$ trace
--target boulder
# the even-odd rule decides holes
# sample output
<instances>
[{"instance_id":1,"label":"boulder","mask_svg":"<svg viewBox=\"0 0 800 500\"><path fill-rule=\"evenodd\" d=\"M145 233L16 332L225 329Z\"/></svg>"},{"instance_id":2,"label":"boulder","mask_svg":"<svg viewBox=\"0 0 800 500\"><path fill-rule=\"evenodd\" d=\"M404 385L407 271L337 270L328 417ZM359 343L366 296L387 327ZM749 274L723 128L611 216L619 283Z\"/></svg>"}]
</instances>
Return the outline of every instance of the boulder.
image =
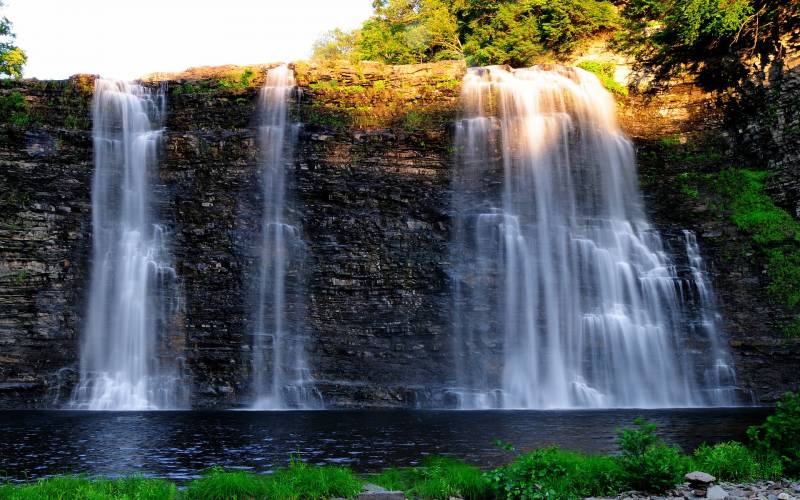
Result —
<instances>
[{"instance_id":1,"label":"boulder","mask_svg":"<svg viewBox=\"0 0 800 500\"><path fill-rule=\"evenodd\" d=\"M692 485L696 485L700 486L703 485L707 487L717 479L713 476L704 472L698 471L687 473L683 478Z\"/></svg>"},{"instance_id":2,"label":"boulder","mask_svg":"<svg viewBox=\"0 0 800 500\"><path fill-rule=\"evenodd\" d=\"M728 492L720 486L712 486L707 490L706 495L707 500L724 500L729 498Z\"/></svg>"}]
</instances>

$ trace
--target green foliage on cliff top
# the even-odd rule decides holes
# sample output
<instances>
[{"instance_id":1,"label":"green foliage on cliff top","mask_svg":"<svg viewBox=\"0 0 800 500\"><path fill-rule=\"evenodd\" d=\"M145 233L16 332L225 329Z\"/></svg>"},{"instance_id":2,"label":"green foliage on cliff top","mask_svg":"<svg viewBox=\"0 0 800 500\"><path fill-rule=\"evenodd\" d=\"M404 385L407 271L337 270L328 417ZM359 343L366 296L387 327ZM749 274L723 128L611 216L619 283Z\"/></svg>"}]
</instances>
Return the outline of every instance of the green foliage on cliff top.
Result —
<instances>
[{"instance_id":1,"label":"green foliage on cliff top","mask_svg":"<svg viewBox=\"0 0 800 500\"><path fill-rule=\"evenodd\" d=\"M709 90L722 90L743 85L748 76L764 69L800 43L800 10L797 3L768 0L630 0L623 2L608 0L501 0L489 2L482 0L374 0L372 16L354 31L330 30L314 44L312 58L320 59L372 60L392 64L404 64L463 58L471 65L510 65L516 67L566 60L590 41L602 38L610 40L612 48L635 58L642 80L655 88L667 85L672 79L688 72L698 75L698 82Z\"/></svg>"},{"instance_id":2,"label":"green foliage on cliff top","mask_svg":"<svg viewBox=\"0 0 800 500\"><path fill-rule=\"evenodd\" d=\"M313 45L313 58L320 59L372 60L392 64L406 64L451 59L467 59L470 65L504 64L523 66L560 58L579 48L589 39L605 33L610 33L619 28L620 18L612 2L605 0L501 0L493 3L476 0L374 0L374 14L362 24L362 28L349 32L335 29L325 34Z\"/></svg>"},{"instance_id":3,"label":"green foliage on cliff top","mask_svg":"<svg viewBox=\"0 0 800 500\"><path fill-rule=\"evenodd\" d=\"M688 71L697 75L699 83L709 90L722 90L742 84L754 70L762 70L777 58L784 57L790 47L797 48L800 40L800 11L796 2L768 0L629 0L622 11L626 26L618 34L618 48L625 50L636 57L639 68L652 77L651 83L657 87L668 84L669 80Z\"/></svg>"}]
</instances>

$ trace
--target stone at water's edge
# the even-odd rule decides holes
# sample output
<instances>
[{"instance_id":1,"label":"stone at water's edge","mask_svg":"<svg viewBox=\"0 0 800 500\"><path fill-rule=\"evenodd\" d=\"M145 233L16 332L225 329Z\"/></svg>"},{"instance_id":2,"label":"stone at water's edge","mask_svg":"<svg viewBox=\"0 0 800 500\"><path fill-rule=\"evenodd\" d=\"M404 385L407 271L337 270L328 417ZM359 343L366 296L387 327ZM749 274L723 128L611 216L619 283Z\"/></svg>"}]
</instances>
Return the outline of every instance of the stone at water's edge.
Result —
<instances>
[{"instance_id":1,"label":"stone at water's edge","mask_svg":"<svg viewBox=\"0 0 800 500\"><path fill-rule=\"evenodd\" d=\"M728 492L719 486L710 487L706 493L706 498L710 500L723 500L729 497Z\"/></svg>"},{"instance_id":2,"label":"stone at water's edge","mask_svg":"<svg viewBox=\"0 0 800 500\"><path fill-rule=\"evenodd\" d=\"M713 476L704 472L698 471L693 471L685 474L684 479L692 485L708 485L717 479Z\"/></svg>"}]
</instances>

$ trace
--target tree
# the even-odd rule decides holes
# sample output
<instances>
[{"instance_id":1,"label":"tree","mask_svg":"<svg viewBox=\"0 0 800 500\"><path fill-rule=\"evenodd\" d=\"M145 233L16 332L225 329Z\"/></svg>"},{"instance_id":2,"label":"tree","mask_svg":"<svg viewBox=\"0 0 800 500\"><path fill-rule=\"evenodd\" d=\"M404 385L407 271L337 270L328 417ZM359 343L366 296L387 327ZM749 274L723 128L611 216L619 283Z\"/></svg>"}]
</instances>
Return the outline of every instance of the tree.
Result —
<instances>
[{"instance_id":1,"label":"tree","mask_svg":"<svg viewBox=\"0 0 800 500\"><path fill-rule=\"evenodd\" d=\"M790 48L797 48L800 40L800 8L796 1L766 0L631 0L622 13L628 21L623 37L623 47L637 58L640 73L653 77L654 88L665 85L672 79L687 71L696 75L698 83L708 90L722 90L739 86L752 75L764 72L771 64L780 64Z\"/></svg>"},{"instance_id":2,"label":"tree","mask_svg":"<svg viewBox=\"0 0 800 500\"><path fill-rule=\"evenodd\" d=\"M322 35L312 46L312 59L323 60L343 59L354 60L358 60L358 48L357 50L358 31L344 31L336 27Z\"/></svg>"},{"instance_id":3,"label":"tree","mask_svg":"<svg viewBox=\"0 0 800 500\"><path fill-rule=\"evenodd\" d=\"M15 36L12 30L12 23L5 17L0 18L0 76L15 78L21 78L23 68L28 59L25 52L14 44ZM4 5L0 2L0 8Z\"/></svg>"}]
</instances>

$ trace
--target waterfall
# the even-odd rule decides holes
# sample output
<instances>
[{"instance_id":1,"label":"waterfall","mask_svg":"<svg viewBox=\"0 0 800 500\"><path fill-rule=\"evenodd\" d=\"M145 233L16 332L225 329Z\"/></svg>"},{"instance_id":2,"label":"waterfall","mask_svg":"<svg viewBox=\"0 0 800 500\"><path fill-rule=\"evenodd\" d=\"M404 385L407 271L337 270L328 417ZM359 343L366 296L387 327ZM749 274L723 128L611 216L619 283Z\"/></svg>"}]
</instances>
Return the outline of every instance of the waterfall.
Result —
<instances>
[{"instance_id":1,"label":"waterfall","mask_svg":"<svg viewBox=\"0 0 800 500\"><path fill-rule=\"evenodd\" d=\"M674 260L665 250L659 232L648 223L638 189L632 145L616 125L614 100L593 75L577 68L539 67L515 70L493 67L468 70L462 90L463 114L456 127L456 169L453 201L455 225L452 243L455 358L454 404L462 408L565 408L668 407L735 404L730 357L724 347L696 241L686 247L694 274L681 278ZM687 278L700 299L694 308L681 291Z\"/></svg>"},{"instance_id":2,"label":"waterfall","mask_svg":"<svg viewBox=\"0 0 800 500\"><path fill-rule=\"evenodd\" d=\"M305 255L305 246L298 224L292 223L290 214L294 212L287 194L287 172L293 168L294 148L297 130L288 120L290 98L295 89L293 72L284 64L269 71L259 99L259 143L261 151L263 214L261 229L260 259L252 335L252 383L255 400L251 408L265 410L295 408L309 408L321 406L321 400L314 388L306 358L307 333L304 322L305 308L302 268Z\"/></svg>"},{"instance_id":3,"label":"waterfall","mask_svg":"<svg viewBox=\"0 0 800 500\"><path fill-rule=\"evenodd\" d=\"M181 407L185 399L179 378L180 360L176 361L175 346L183 342L180 329L181 295L167 246L167 229L154 221L152 188L150 178L154 173L161 131L152 127L150 122L161 123L165 101L163 91L154 91L124 82L98 79L95 86L93 109L94 176L92 190L93 256L88 306L81 356L80 381L72 397L71 407L98 410L149 410Z\"/></svg>"}]
</instances>

